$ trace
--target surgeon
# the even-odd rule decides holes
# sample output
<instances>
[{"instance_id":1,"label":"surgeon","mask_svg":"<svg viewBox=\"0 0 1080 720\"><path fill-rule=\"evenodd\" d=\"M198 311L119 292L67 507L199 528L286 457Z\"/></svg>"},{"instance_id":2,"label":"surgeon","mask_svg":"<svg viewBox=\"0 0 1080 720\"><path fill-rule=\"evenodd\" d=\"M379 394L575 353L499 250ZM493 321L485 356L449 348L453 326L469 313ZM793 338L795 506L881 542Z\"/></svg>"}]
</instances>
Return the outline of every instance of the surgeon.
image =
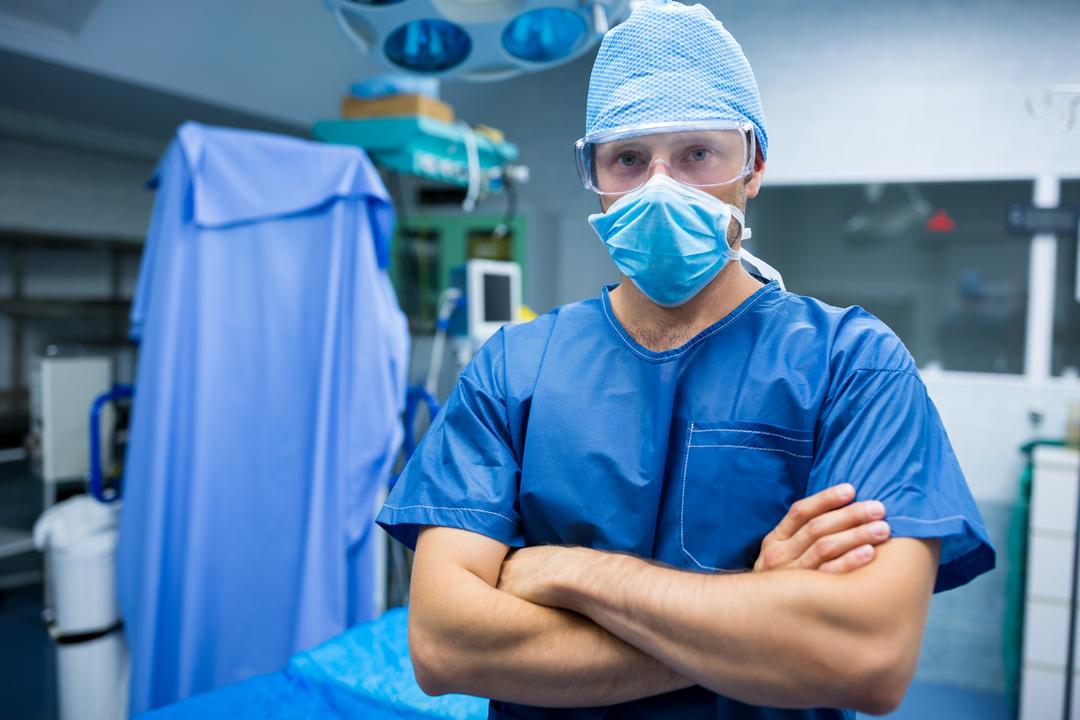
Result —
<instances>
[{"instance_id":1,"label":"surgeon","mask_svg":"<svg viewBox=\"0 0 1080 720\"><path fill-rule=\"evenodd\" d=\"M960 586L994 566L994 552L937 413L907 349L885 325L858 307L838 308L784 290L775 271L746 253L745 205L760 190L769 143L756 82L739 45L705 7L649 1L605 36L591 75L584 137L574 146L582 183L599 197L600 211L588 219L624 277L596 298L564 306L528 324L505 328L485 345L465 371L377 518L393 537L416 550L411 587L410 650L418 681L427 693L464 693L489 698L491 718L842 718L856 710L879 715L897 707L914 672L931 593Z\"/></svg>"}]
</instances>

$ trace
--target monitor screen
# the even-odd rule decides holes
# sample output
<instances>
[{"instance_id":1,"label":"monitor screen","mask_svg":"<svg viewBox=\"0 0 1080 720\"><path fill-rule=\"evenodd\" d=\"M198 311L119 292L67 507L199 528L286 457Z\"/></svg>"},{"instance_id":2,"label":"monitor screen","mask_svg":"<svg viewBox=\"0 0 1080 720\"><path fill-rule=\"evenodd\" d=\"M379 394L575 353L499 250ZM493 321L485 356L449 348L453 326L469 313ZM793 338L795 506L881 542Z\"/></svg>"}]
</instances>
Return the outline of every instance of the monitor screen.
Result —
<instances>
[{"instance_id":1,"label":"monitor screen","mask_svg":"<svg viewBox=\"0 0 1080 720\"><path fill-rule=\"evenodd\" d=\"M483 278L484 304L484 311L483 318L484 322L494 322L507 323L512 321L511 312L511 276L504 274L484 273Z\"/></svg>"}]
</instances>

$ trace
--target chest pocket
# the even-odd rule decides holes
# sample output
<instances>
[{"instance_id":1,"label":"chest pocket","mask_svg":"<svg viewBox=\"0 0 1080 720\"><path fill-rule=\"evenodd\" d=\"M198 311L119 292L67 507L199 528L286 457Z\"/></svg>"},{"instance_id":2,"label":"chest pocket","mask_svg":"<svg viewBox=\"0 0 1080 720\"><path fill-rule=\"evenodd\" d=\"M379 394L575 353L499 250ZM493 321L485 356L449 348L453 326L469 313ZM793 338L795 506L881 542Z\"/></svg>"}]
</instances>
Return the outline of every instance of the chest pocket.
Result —
<instances>
[{"instance_id":1,"label":"chest pocket","mask_svg":"<svg viewBox=\"0 0 1080 720\"><path fill-rule=\"evenodd\" d=\"M776 526L793 502L804 495L812 459L813 433L754 423L727 423L705 424L692 422L687 426L679 499L679 539L681 552L691 568L710 571L743 570L752 567L764 536Z\"/></svg>"}]
</instances>

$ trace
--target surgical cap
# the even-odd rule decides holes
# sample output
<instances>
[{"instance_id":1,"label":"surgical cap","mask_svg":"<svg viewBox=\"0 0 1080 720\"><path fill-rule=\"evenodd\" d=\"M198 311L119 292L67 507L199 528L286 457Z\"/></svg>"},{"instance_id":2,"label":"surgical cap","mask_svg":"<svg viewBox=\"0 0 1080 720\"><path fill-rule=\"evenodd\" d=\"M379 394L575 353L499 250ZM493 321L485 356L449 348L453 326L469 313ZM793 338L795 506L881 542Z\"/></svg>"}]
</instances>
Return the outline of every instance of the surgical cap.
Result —
<instances>
[{"instance_id":1,"label":"surgical cap","mask_svg":"<svg viewBox=\"0 0 1080 720\"><path fill-rule=\"evenodd\" d=\"M738 43L708 9L701 5L687 6L677 2L650 0L605 35L592 70L586 112L586 138L610 131L631 130L652 124L720 120L747 121L753 125L762 157L767 155L767 136L759 93L753 72Z\"/></svg>"}]
</instances>

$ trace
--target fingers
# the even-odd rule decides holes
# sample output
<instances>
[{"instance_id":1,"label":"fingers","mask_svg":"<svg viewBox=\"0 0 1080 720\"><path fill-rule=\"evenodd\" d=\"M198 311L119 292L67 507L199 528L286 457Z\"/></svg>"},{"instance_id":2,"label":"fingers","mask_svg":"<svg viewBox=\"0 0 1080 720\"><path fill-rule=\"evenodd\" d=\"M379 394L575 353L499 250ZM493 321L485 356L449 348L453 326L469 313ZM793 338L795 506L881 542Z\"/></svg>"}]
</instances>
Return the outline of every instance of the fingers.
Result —
<instances>
[{"instance_id":1,"label":"fingers","mask_svg":"<svg viewBox=\"0 0 1080 720\"><path fill-rule=\"evenodd\" d=\"M801 556L817 542L828 536L865 524L880 520L886 515L884 505L878 501L871 500L852 504L843 508L824 513L807 521L799 531L790 539L788 551L792 558ZM825 560L833 559L839 555L835 555Z\"/></svg>"},{"instance_id":2,"label":"fingers","mask_svg":"<svg viewBox=\"0 0 1080 720\"><path fill-rule=\"evenodd\" d=\"M798 567L809 569L821 569L823 565L831 561L841 559L849 553L868 545L875 546L888 539L891 530L886 522L878 520L860 525L840 532L829 533L815 541L806 552L801 555L796 563Z\"/></svg>"},{"instance_id":3,"label":"fingers","mask_svg":"<svg viewBox=\"0 0 1080 720\"><path fill-rule=\"evenodd\" d=\"M840 557L822 564L818 569L821 571L836 574L843 574L860 568L870 563L875 555L875 548L871 545L862 545L849 551Z\"/></svg>"},{"instance_id":4,"label":"fingers","mask_svg":"<svg viewBox=\"0 0 1080 720\"><path fill-rule=\"evenodd\" d=\"M810 520L830 511L848 504L855 496L855 488L850 484L844 483L829 488L794 503L785 516L777 526L769 535L772 540L782 541L791 538Z\"/></svg>"}]
</instances>

